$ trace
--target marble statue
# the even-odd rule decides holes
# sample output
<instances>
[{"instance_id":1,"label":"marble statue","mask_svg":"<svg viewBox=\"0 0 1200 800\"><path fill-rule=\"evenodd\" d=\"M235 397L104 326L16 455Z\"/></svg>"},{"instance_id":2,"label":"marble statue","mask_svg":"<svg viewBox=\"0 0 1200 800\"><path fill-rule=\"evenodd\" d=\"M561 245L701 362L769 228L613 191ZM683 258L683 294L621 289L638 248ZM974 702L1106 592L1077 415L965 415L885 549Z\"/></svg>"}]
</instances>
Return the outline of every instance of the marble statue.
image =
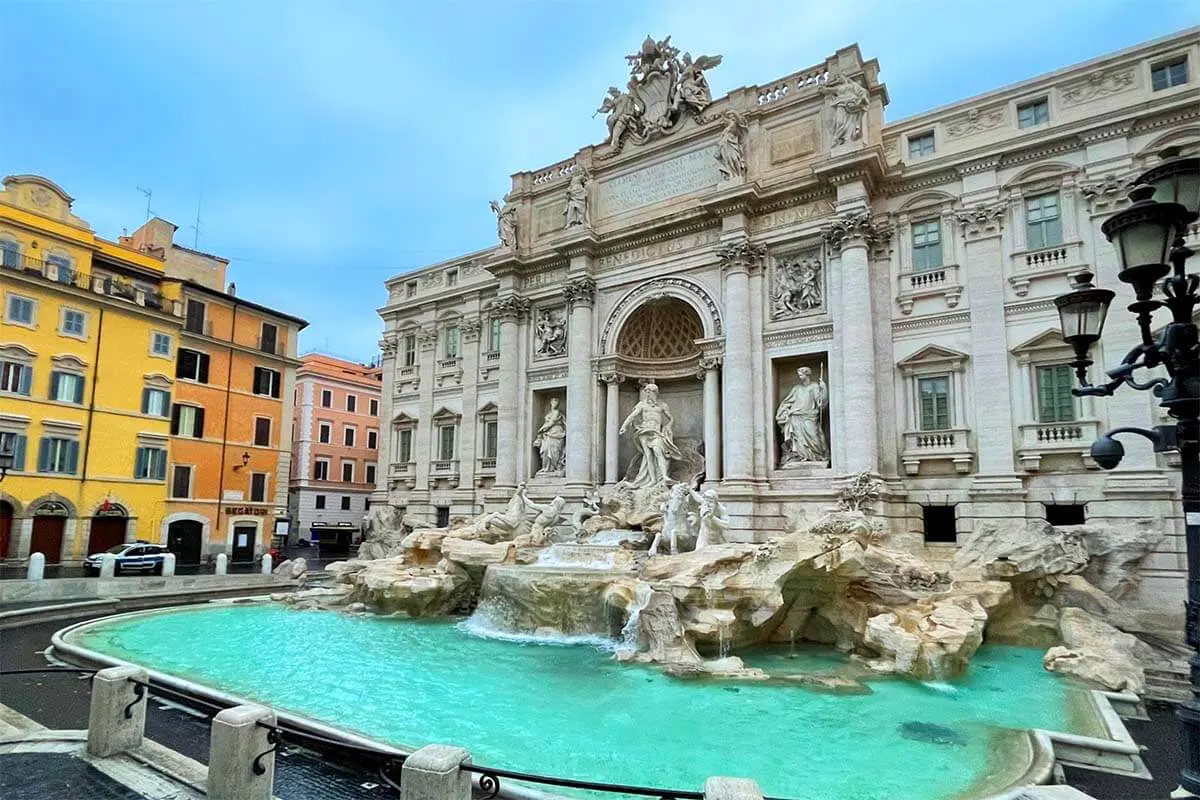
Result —
<instances>
[{"instance_id":1,"label":"marble statue","mask_svg":"<svg viewBox=\"0 0 1200 800\"><path fill-rule=\"evenodd\" d=\"M618 147L625 133L630 130L637 131L639 127L637 102L631 92L621 92L617 87L611 86L597 113L607 113L606 123L609 133L607 142L614 147ZM634 88L632 79L629 83L629 89Z\"/></svg>"},{"instance_id":2,"label":"marble statue","mask_svg":"<svg viewBox=\"0 0 1200 800\"><path fill-rule=\"evenodd\" d=\"M490 204L490 208L497 217L497 233L501 246L510 249L515 249L517 244L517 227L516 208L507 203L502 206L493 200Z\"/></svg>"},{"instance_id":3,"label":"marble statue","mask_svg":"<svg viewBox=\"0 0 1200 800\"><path fill-rule=\"evenodd\" d=\"M725 123L720 136L718 147L715 157L723 180L735 180L744 176L746 168L744 154L742 137L747 128L744 118L735 112L726 112L724 115Z\"/></svg>"},{"instance_id":4,"label":"marble statue","mask_svg":"<svg viewBox=\"0 0 1200 800\"><path fill-rule=\"evenodd\" d=\"M549 399L549 406L544 416L542 425L537 430L534 445L538 450L540 461L540 468L535 475L542 476L560 476L564 475L566 430L564 416L559 408L560 400L555 397Z\"/></svg>"},{"instance_id":5,"label":"marble statue","mask_svg":"<svg viewBox=\"0 0 1200 800\"><path fill-rule=\"evenodd\" d=\"M699 550L708 546L722 544L726 542L726 536L730 523L725 507L719 500L716 490L711 488L703 491L698 497L699 508L698 513L698 529L696 540L695 549Z\"/></svg>"},{"instance_id":6,"label":"marble statue","mask_svg":"<svg viewBox=\"0 0 1200 800\"><path fill-rule=\"evenodd\" d=\"M535 356L540 357L557 357L565 354L567 347L565 318L558 312L553 309L544 309L539 312L538 319L535 329Z\"/></svg>"},{"instance_id":7,"label":"marble statue","mask_svg":"<svg viewBox=\"0 0 1200 800\"><path fill-rule=\"evenodd\" d=\"M821 265L819 258L809 256L794 260L780 261L777 265L775 273L775 286L772 295L772 317L779 318L796 316L805 312L820 308L822 304Z\"/></svg>"},{"instance_id":8,"label":"marble statue","mask_svg":"<svg viewBox=\"0 0 1200 800\"><path fill-rule=\"evenodd\" d=\"M631 484L636 487L649 486L668 479L670 462L681 458L681 453L675 444L673 432L673 419L666 403L660 400L658 386L653 383L648 383L642 388L640 400L620 426L619 434L624 435L636 418L635 436L642 462Z\"/></svg>"},{"instance_id":9,"label":"marble statue","mask_svg":"<svg viewBox=\"0 0 1200 800\"><path fill-rule=\"evenodd\" d=\"M700 56L694 63L689 53L684 53L679 69L680 75L678 89L675 96L675 105L680 106L688 106L701 113L712 101L711 90L703 71L721 64L722 56Z\"/></svg>"},{"instance_id":10,"label":"marble statue","mask_svg":"<svg viewBox=\"0 0 1200 800\"><path fill-rule=\"evenodd\" d=\"M599 491L594 488L584 494L580 507L573 513L571 524L577 533L582 529L584 522L588 519L600 515L602 499Z\"/></svg>"},{"instance_id":11,"label":"marble statue","mask_svg":"<svg viewBox=\"0 0 1200 800\"><path fill-rule=\"evenodd\" d=\"M589 178L582 168L577 168L570 178L566 192L567 199L564 211L565 221L564 227L586 226L590 225L590 221L588 209L588 188Z\"/></svg>"},{"instance_id":12,"label":"marble statue","mask_svg":"<svg viewBox=\"0 0 1200 800\"><path fill-rule=\"evenodd\" d=\"M476 518L471 527L474 534L481 537L493 532L497 533L501 539L510 539L521 533L527 517L534 508L534 504L526 497L526 482L521 482L517 486L504 511L483 514Z\"/></svg>"},{"instance_id":13,"label":"marble statue","mask_svg":"<svg viewBox=\"0 0 1200 800\"><path fill-rule=\"evenodd\" d=\"M689 519L691 515L688 506L695 496L688 486L682 483L677 483L672 486L662 506L662 526L650 545L649 552L652 556L660 553L662 545L665 540L670 555L676 555L679 551L679 541L681 536L689 533Z\"/></svg>"},{"instance_id":14,"label":"marble statue","mask_svg":"<svg viewBox=\"0 0 1200 800\"><path fill-rule=\"evenodd\" d=\"M862 140L864 134L863 119L869 103L869 96L866 89L856 80L842 76L835 82L821 87L820 91L830 98L829 104L834 111L829 130L831 147Z\"/></svg>"},{"instance_id":15,"label":"marble statue","mask_svg":"<svg viewBox=\"0 0 1200 800\"><path fill-rule=\"evenodd\" d=\"M528 536L528 541L520 543L530 546L539 547L547 545L553 528L561 522L564 516L565 499L560 496L555 496L549 504L543 505L529 502L529 507L538 512L532 523Z\"/></svg>"},{"instance_id":16,"label":"marble statue","mask_svg":"<svg viewBox=\"0 0 1200 800\"><path fill-rule=\"evenodd\" d=\"M807 463L829 464L829 450L823 427L823 415L828 406L828 389L822 376L815 384L811 378L811 369L805 365L797 370L798 381L777 409L776 421L780 428L783 447L780 468L784 468Z\"/></svg>"}]
</instances>

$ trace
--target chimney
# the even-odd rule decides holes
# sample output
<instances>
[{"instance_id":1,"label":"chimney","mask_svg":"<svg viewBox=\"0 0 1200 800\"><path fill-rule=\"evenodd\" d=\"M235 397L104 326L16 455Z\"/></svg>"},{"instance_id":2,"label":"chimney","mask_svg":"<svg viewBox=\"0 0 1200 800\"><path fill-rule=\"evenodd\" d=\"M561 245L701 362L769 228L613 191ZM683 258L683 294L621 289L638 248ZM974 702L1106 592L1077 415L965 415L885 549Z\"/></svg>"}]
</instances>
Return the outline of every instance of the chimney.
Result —
<instances>
[{"instance_id":1,"label":"chimney","mask_svg":"<svg viewBox=\"0 0 1200 800\"><path fill-rule=\"evenodd\" d=\"M233 281L228 284L227 293L230 296L236 296L236 285Z\"/></svg>"}]
</instances>

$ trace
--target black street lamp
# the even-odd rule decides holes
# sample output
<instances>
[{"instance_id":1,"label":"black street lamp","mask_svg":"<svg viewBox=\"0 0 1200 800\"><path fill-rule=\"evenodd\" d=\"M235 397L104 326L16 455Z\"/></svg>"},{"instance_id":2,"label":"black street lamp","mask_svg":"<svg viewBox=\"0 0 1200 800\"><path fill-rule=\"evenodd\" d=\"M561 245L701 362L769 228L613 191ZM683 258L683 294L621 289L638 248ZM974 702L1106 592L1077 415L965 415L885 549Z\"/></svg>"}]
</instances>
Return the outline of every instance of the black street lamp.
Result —
<instances>
[{"instance_id":1,"label":"black street lamp","mask_svg":"<svg viewBox=\"0 0 1200 800\"><path fill-rule=\"evenodd\" d=\"M1120 280L1133 286L1135 301L1127 307L1137 318L1142 341L1126 355L1119 366L1106 372L1111 380L1098 386L1088 383L1089 349L1100 337L1108 309L1116 294L1093 286L1091 272L1080 273L1071 293L1056 298L1064 340L1075 349L1074 366L1081 388L1072 391L1078 396L1109 396L1122 384L1153 392L1176 423L1148 429L1118 428L1104 433L1091 447L1092 458L1105 470L1118 466L1125 452L1115 435L1127 432L1150 439L1156 452L1177 450L1180 455L1187 558L1186 642L1194 651L1190 659L1191 699L1181 705L1176 714L1183 728L1184 766L1181 775L1181 788L1200 796L1200 421L1200 343L1192 312L1200 301L1200 275L1185 273L1185 263L1195 253L1184 244L1188 225L1200 218L1200 157L1177 158L1175 152L1163 154L1167 160L1140 176L1130 195L1133 203L1104 222L1101 229L1116 249L1121 265ZM1152 313L1165 306L1172 318L1156 342L1151 331ZM1135 369L1163 367L1168 376L1139 382L1133 377Z\"/></svg>"}]
</instances>

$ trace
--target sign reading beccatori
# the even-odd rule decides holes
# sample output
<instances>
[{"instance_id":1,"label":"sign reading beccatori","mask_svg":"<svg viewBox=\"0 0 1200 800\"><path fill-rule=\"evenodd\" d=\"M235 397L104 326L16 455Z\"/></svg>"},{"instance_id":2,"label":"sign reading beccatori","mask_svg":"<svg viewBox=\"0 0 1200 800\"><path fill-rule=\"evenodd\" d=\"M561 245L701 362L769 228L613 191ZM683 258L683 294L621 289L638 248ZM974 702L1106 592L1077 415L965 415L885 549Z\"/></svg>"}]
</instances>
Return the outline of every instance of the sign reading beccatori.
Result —
<instances>
[{"instance_id":1,"label":"sign reading beccatori","mask_svg":"<svg viewBox=\"0 0 1200 800\"><path fill-rule=\"evenodd\" d=\"M718 163L715 158L716 146L708 146L623 175L599 181L597 203L600 216L611 216L713 186L719 181Z\"/></svg>"}]
</instances>

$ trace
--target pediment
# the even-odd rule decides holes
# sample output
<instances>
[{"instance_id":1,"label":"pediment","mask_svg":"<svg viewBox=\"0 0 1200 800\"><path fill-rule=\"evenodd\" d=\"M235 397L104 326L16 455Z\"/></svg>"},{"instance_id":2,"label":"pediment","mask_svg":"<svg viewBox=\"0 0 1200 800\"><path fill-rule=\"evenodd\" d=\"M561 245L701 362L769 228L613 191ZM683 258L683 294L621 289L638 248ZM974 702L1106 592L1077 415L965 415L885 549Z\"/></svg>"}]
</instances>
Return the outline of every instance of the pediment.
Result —
<instances>
[{"instance_id":1,"label":"pediment","mask_svg":"<svg viewBox=\"0 0 1200 800\"><path fill-rule=\"evenodd\" d=\"M493 402L489 402L478 409L478 414L482 415L498 413L498 406Z\"/></svg>"},{"instance_id":2,"label":"pediment","mask_svg":"<svg viewBox=\"0 0 1200 800\"><path fill-rule=\"evenodd\" d=\"M51 356L52 363L57 368L80 372L86 369L87 364L75 354L58 354Z\"/></svg>"},{"instance_id":3,"label":"pediment","mask_svg":"<svg viewBox=\"0 0 1200 800\"><path fill-rule=\"evenodd\" d=\"M461 413L447 408L448 407L441 407L431 416L434 421L457 420L461 418Z\"/></svg>"},{"instance_id":4,"label":"pediment","mask_svg":"<svg viewBox=\"0 0 1200 800\"><path fill-rule=\"evenodd\" d=\"M896 363L902 371L908 372L914 370L938 367L957 370L962 369L970 357L968 354L931 343Z\"/></svg>"},{"instance_id":5,"label":"pediment","mask_svg":"<svg viewBox=\"0 0 1200 800\"><path fill-rule=\"evenodd\" d=\"M38 175L11 175L4 178L0 201L64 223L79 228L90 231L88 224L73 213L71 207L73 200L64 190L52 181Z\"/></svg>"},{"instance_id":6,"label":"pediment","mask_svg":"<svg viewBox=\"0 0 1200 800\"><path fill-rule=\"evenodd\" d=\"M393 417L392 424L395 427L416 426L418 422L417 418L402 412Z\"/></svg>"},{"instance_id":7,"label":"pediment","mask_svg":"<svg viewBox=\"0 0 1200 800\"><path fill-rule=\"evenodd\" d=\"M161 373L148 373L144 375L144 383L148 386L154 388L160 388L169 389L173 382L171 378L165 374Z\"/></svg>"},{"instance_id":8,"label":"pediment","mask_svg":"<svg viewBox=\"0 0 1200 800\"><path fill-rule=\"evenodd\" d=\"M0 357L5 357L24 362L31 361L36 357L36 353L22 344L18 343L0 343Z\"/></svg>"},{"instance_id":9,"label":"pediment","mask_svg":"<svg viewBox=\"0 0 1200 800\"><path fill-rule=\"evenodd\" d=\"M1069 346L1063 341L1060 330L1049 328L1013 348L1011 352L1016 355L1030 354L1055 350L1070 350Z\"/></svg>"}]
</instances>

